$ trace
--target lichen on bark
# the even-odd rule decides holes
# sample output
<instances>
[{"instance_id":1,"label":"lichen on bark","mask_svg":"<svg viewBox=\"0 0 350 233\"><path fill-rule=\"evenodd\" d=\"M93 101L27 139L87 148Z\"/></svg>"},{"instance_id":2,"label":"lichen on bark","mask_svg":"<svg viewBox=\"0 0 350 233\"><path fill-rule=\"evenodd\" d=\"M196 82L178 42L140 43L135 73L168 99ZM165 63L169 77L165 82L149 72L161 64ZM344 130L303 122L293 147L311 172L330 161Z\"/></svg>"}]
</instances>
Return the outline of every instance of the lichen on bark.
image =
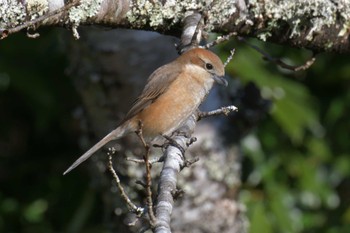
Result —
<instances>
[{"instance_id":1,"label":"lichen on bark","mask_svg":"<svg viewBox=\"0 0 350 233\"><path fill-rule=\"evenodd\" d=\"M79 25L80 23L84 22L88 19L93 17L96 16L100 9L102 4L103 0L83 0L80 5L71 8L69 12L69 23L71 23L75 25Z\"/></svg>"},{"instance_id":2,"label":"lichen on bark","mask_svg":"<svg viewBox=\"0 0 350 233\"><path fill-rule=\"evenodd\" d=\"M291 29L288 35L290 39L300 36L303 32L303 27L308 27L309 29L305 39L309 41L313 40L314 36L323 31L325 27L330 27L335 24L343 23L341 26L342 28L337 36L341 36L345 35L344 30L348 32L350 23L350 6L349 8L350 1L346 0L340 1L338 3L334 3L334 1L314 0L310 1L303 0L289 1L291 0L270 1L266 1L262 2L255 0L250 1L250 5L254 6L253 10L255 18L262 17L267 17L267 28L261 33L257 35L259 39L264 41L272 35L272 31L281 27L281 22L286 22Z\"/></svg>"},{"instance_id":3,"label":"lichen on bark","mask_svg":"<svg viewBox=\"0 0 350 233\"><path fill-rule=\"evenodd\" d=\"M25 20L26 16L26 10L24 6L16 1L8 0L10 1L1 1L0 4L0 16L1 14L0 21L0 29L6 28L8 27L12 27L16 26L20 24Z\"/></svg>"},{"instance_id":4,"label":"lichen on bark","mask_svg":"<svg viewBox=\"0 0 350 233\"><path fill-rule=\"evenodd\" d=\"M127 15L128 20L134 27L140 27L149 26L153 28L170 28L174 25L177 24L190 13L197 11L202 13L207 16L206 24L209 30L213 29L217 25L221 25L226 23L222 21L228 21L231 14L236 13L235 0L217 1L212 0L206 1L183 0L183 1L170 0L162 2L160 1L134 0L130 2L130 9Z\"/></svg>"}]
</instances>

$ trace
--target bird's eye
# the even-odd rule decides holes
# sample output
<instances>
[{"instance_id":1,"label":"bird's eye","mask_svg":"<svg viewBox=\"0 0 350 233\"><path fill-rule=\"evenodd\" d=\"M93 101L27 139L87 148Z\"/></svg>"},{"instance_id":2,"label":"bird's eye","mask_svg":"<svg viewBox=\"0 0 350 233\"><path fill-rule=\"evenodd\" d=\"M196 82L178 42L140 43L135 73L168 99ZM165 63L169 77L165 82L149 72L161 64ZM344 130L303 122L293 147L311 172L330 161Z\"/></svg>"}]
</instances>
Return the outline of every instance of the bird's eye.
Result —
<instances>
[{"instance_id":1,"label":"bird's eye","mask_svg":"<svg viewBox=\"0 0 350 233\"><path fill-rule=\"evenodd\" d=\"M213 65L209 63L206 63L205 65L207 70L212 70L213 69Z\"/></svg>"}]
</instances>

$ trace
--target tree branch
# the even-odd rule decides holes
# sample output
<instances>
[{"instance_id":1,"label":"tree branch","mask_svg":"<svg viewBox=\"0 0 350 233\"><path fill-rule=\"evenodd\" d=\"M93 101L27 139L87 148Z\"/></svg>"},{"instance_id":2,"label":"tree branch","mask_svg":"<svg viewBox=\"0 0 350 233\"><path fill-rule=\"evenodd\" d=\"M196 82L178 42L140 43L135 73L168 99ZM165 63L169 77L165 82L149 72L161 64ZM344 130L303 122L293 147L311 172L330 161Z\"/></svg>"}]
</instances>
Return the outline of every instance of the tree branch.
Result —
<instances>
[{"instance_id":1,"label":"tree branch","mask_svg":"<svg viewBox=\"0 0 350 233\"><path fill-rule=\"evenodd\" d=\"M157 202L156 207L156 218L157 220L155 228L155 232L170 233L170 222L174 201L173 195L176 191L177 175L180 172L181 168L185 166L185 160L183 154L178 146L174 146L170 144L167 148L164 154L165 158L159 181ZM190 135L193 131L195 127L197 119L194 115L189 118L184 127L178 130ZM189 139L184 136L180 135L175 135L172 139L185 150L188 148L189 142L188 144Z\"/></svg>"},{"instance_id":2,"label":"tree branch","mask_svg":"<svg viewBox=\"0 0 350 233\"><path fill-rule=\"evenodd\" d=\"M112 175L116 183L121 196L124 200L128 207L130 211L134 213L139 217L143 214L144 210L144 208L138 207L132 202L126 193L120 182L120 180L118 176L113 167L112 159L112 155L116 152L112 150L108 154L109 161L108 166L108 168Z\"/></svg>"},{"instance_id":3,"label":"tree branch","mask_svg":"<svg viewBox=\"0 0 350 233\"><path fill-rule=\"evenodd\" d=\"M350 20L350 0L335 1L327 0L313 0L309 1L301 0L292 1L288 0L275 1L271 0L259 1L245 0L236 0L214 1L210 2L210 8L201 1L195 3L191 0L161 1L146 1L143 5L136 0L119 0L115 1L107 0L85 0L80 6L72 7L64 14L60 14L60 17L54 16L47 17L44 21L35 24L39 26L55 25L60 26L64 25L76 29L79 25L88 24L101 25L115 27L140 29L157 31L166 34L180 36L179 27L183 19L195 12L206 12L205 31L213 31L225 34L230 33L237 33L237 35L255 37L261 40L275 42L281 44L287 44L291 46L307 48L316 52L325 51L350 52L350 42L349 38L350 30L349 24ZM26 24L28 19L37 18L50 13L63 6L63 1L53 0L47 0L46 5L40 6L37 0L26 4L22 1L8 1L0 3L0 13L2 17L0 24L0 30L4 35L15 28L25 28L33 23Z\"/></svg>"},{"instance_id":4,"label":"tree branch","mask_svg":"<svg viewBox=\"0 0 350 233\"><path fill-rule=\"evenodd\" d=\"M142 132L143 125L141 121L139 121L139 130L135 132L140 139L145 149L145 154L143 157L145 165L146 171L146 182L145 186L147 197L147 203L149 219L149 222L152 228L154 227L156 220L153 209L152 189L151 188L152 183L151 172L151 165L149 161L150 147L146 142L143 136L143 130Z\"/></svg>"},{"instance_id":5,"label":"tree branch","mask_svg":"<svg viewBox=\"0 0 350 233\"><path fill-rule=\"evenodd\" d=\"M258 52L263 55L263 59L267 60L276 64L282 68L294 71L307 70L316 60L315 54L303 64L298 66L295 66L289 65L282 61L281 59L272 57L272 56L257 46L248 42L245 38L239 37L237 38L241 41L242 41L252 48L256 50Z\"/></svg>"},{"instance_id":6,"label":"tree branch","mask_svg":"<svg viewBox=\"0 0 350 233\"><path fill-rule=\"evenodd\" d=\"M231 106L223 107L222 107L219 109L214 110L209 112L199 112L197 117L198 119L198 121L204 118L206 118L212 116L224 115L227 116L230 112L237 111L238 111L238 108L232 105Z\"/></svg>"},{"instance_id":7,"label":"tree branch","mask_svg":"<svg viewBox=\"0 0 350 233\"><path fill-rule=\"evenodd\" d=\"M72 8L73 7L77 6L80 4L80 0L73 0L72 2L68 3L62 7L58 9L54 10L43 15L30 21L27 21L15 27L8 29L3 29L3 31L0 27L0 35L1 33L0 39L4 39L5 38L9 35L20 31L25 28L29 29L31 27L36 25L37 24L43 24L42 22L45 20L52 18ZM37 38L38 34L34 34L37 36L33 37L29 34L26 35L30 38Z\"/></svg>"}]
</instances>

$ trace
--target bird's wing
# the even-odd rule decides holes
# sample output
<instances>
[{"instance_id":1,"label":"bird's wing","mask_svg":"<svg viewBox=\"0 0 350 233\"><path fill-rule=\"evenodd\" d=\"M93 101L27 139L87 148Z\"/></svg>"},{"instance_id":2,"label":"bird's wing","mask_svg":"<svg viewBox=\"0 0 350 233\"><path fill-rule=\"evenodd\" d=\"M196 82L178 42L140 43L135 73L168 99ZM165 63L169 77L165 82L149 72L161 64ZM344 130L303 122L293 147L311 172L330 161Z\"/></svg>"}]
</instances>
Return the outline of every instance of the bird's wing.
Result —
<instances>
[{"instance_id":1,"label":"bird's wing","mask_svg":"<svg viewBox=\"0 0 350 233\"><path fill-rule=\"evenodd\" d=\"M163 93L164 93L171 84L182 71L173 67L171 63L159 68L151 74L145 87L143 91L139 97L135 100L131 108L121 123L123 123L131 118L144 109L152 103Z\"/></svg>"}]
</instances>

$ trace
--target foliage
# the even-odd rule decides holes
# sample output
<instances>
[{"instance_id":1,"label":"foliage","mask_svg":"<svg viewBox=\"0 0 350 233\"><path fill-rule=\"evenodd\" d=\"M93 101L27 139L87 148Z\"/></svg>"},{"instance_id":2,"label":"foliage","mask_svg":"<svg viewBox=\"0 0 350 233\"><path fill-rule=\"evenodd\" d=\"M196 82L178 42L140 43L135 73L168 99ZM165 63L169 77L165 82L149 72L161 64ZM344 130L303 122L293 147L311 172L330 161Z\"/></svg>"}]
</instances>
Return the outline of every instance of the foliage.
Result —
<instances>
[{"instance_id":1,"label":"foliage","mask_svg":"<svg viewBox=\"0 0 350 233\"><path fill-rule=\"evenodd\" d=\"M350 232L350 226L350 200L347 194L350 173L349 118L345 116L349 115L350 95L348 91L350 75L349 57L344 55L331 54L321 54L317 56L316 64L306 71L292 72L280 68L275 64L263 60L262 55L246 45L227 44L223 49L228 52L230 47L237 46L236 54L228 69L230 74L245 83L252 81L260 87L262 96L273 101L273 106L269 116L251 133L243 139L242 144L245 156L243 169L244 183L240 196L247 206L248 216L251 222L250 233L262 232L266 233L275 232ZM291 64L299 65L310 57L311 52L251 41L275 57L290 59L284 62Z\"/></svg>"}]
</instances>

